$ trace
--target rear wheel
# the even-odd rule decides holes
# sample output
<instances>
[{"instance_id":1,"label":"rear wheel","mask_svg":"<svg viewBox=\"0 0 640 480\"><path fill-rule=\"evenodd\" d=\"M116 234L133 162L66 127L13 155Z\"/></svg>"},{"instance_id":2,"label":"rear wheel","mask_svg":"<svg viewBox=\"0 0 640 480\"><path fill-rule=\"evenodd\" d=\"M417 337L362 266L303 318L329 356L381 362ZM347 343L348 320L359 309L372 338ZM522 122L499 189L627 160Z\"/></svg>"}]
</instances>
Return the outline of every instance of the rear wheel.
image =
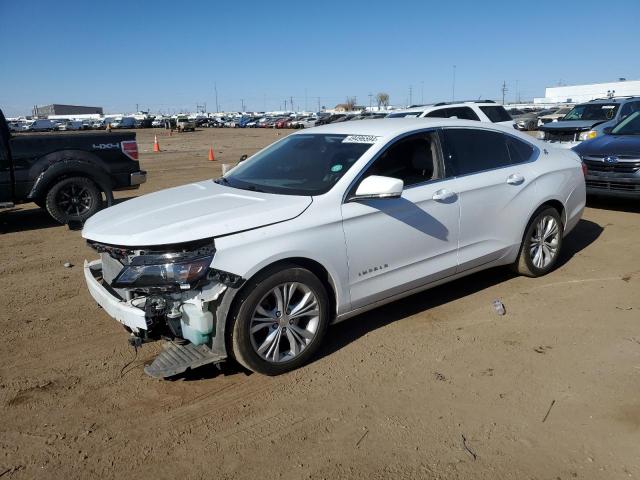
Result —
<instances>
[{"instance_id":1,"label":"rear wheel","mask_svg":"<svg viewBox=\"0 0 640 480\"><path fill-rule=\"evenodd\" d=\"M66 224L72 221L84 222L102 207L102 198L101 193L95 183L84 177L70 177L59 181L52 186L48 192L45 199L45 206L49 214L57 221L62 224Z\"/></svg>"},{"instance_id":2,"label":"rear wheel","mask_svg":"<svg viewBox=\"0 0 640 480\"><path fill-rule=\"evenodd\" d=\"M525 232L518 259L514 265L514 269L520 274L531 277L536 277L544 275L551 271L556 264L561 250L563 238L563 225L558 211L551 207L547 207L535 214L530 221Z\"/></svg>"},{"instance_id":3,"label":"rear wheel","mask_svg":"<svg viewBox=\"0 0 640 480\"><path fill-rule=\"evenodd\" d=\"M329 322L328 301L326 290L318 278L308 270L295 266L290 266L277 270L268 271L252 282L240 299L239 306L232 330L231 344L234 357L243 366L255 372L267 375L277 375L297 368L307 363L319 348Z\"/></svg>"}]
</instances>

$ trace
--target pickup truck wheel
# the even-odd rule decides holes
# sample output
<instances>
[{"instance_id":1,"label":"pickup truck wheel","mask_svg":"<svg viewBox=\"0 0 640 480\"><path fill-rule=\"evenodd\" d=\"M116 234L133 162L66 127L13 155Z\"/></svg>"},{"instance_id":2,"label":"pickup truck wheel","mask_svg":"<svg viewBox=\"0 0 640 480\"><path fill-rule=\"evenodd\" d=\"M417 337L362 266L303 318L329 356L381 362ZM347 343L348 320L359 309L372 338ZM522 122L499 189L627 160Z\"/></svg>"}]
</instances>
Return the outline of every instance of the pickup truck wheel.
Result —
<instances>
[{"instance_id":1,"label":"pickup truck wheel","mask_svg":"<svg viewBox=\"0 0 640 480\"><path fill-rule=\"evenodd\" d=\"M563 225L558 211L554 208L549 207L538 211L531 219L526 229L517 261L513 266L516 272L528 277L538 277L546 274L552 270L557 262L561 250L563 238Z\"/></svg>"},{"instance_id":2,"label":"pickup truck wheel","mask_svg":"<svg viewBox=\"0 0 640 480\"><path fill-rule=\"evenodd\" d=\"M89 179L82 177L70 177L61 180L53 185L49 190L46 196L45 205L48 212L55 220L62 224L66 224L70 221L77 221L84 222L102 207L102 198L101 193L97 186Z\"/></svg>"},{"instance_id":3,"label":"pickup truck wheel","mask_svg":"<svg viewBox=\"0 0 640 480\"><path fill-rule=\"evenodd\" d=\"M240 298L239 306L232 330L231 344L234 357L242 365L252 371L267 375L277 375L297 368L305 364L316 352L320 346L329 322L329 304L326 290L318 278L308 270L295 266L290 266L282 269L268 271L251 281Z\"/></svg>"}]
</instances>

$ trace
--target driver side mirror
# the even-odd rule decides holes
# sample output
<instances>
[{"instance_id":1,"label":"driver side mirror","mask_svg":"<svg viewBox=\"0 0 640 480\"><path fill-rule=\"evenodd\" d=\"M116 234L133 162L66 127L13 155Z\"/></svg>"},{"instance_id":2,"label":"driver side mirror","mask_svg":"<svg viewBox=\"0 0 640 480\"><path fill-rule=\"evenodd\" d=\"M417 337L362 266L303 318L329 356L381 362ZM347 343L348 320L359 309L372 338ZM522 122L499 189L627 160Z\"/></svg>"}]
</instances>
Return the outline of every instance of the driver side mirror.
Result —
<instances>
[{"instance_id":1,"label":"driver side mirror","mask_svg":"<svg viewBox=\"0 0 640 480\"><path fill-rule=\"evenodd\" d=\"M383 176L371 175L362 180L357 189L355 194L349 198L349 201L355 200L368 199L399 198L403 192L404 182L400 179Z\"/></svg>"},{"instance_id":2,"label":"driver side mirror","mask_svg":"<svg viewBox=\"0 0 640 480\"><path fill-rule=\"evenodd\" d=\"M249 157L245 154L244 154L240 157L239 162L241 162L247 159Z\"/></svg>"},{"instance_id":3,"label":"driver side mirror","mask_svg":"<svg viewBox=\"0 0 640 480\"><path fill-rule=\"evenodd\" d=\"M613 129L613 127L606 127L603 129L603 133L607 135L611 134L611 133Z\"/></svg>"}]
</instances>

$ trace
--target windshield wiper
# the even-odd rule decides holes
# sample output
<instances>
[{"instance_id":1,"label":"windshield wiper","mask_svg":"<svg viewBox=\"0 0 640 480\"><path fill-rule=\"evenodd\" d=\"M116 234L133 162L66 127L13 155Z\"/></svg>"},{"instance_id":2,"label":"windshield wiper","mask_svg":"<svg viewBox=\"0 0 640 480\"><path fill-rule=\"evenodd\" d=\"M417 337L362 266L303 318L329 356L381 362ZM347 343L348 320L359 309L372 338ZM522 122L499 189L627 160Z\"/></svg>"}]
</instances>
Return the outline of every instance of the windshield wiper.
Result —
<instances>
[{"instance_id":1,"label":"windshield wiper","mask_svg":"<svg viewBox=\"0 0 640 480\"><path fill-rule=\"evenodd\" d=\"M229 181L225 177L221 177L213 181L219 184L229 184Z\"/></svg>"},{"instance_id":2,"label":"windshield wiper","mask_svg":"<svg viewBox=\"0 0 640 480\"><path fill-rule=\"evenodd\" d=\"M252 191L263 193L265 193L264 190L258 188L254 185L248 185L245 187L239 187L239 188Z\"/></svg>"}]
</instances>

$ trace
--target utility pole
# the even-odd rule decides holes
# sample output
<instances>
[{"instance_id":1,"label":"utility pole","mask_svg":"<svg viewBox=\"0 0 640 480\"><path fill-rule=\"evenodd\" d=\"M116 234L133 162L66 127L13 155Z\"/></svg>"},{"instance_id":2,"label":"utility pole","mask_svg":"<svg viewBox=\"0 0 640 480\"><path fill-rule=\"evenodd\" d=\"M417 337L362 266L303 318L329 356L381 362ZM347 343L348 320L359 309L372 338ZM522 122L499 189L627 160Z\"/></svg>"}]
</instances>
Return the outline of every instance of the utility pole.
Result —
<instances>
[{"instance_id":1,"label":"utility pole","mask_svg":"<svg viewBox=\"0 0 640 480\"><path fill-rule=\"evenodd\" d=\"M515 103L520 103L519 97L518 86L519 80L516 80L515 95Z\"/></svg>"},{"instance_id":2,"label":"utility pole","mask_svg":"<svg viewBox=\"0 0 640 480\"><path fill-rule=\"evenodd\" d=\"M218 98L217 84L214 82L215 99L216 109L216 113L219 113L219 109Z\"/></svg>"},{"instance_id":3,"label":"utility pole","mask_svg":"<svg viewBox=\"0 0 640 480\"><path fill-rule=\"evenodd\" d=\"M245 110L244 99L241 99L241 112L244 112Z\"/></svg>"},{"instance_id":4,"label":"utility pole","mask_svg":"<svg viewBox=\"0 0 640 480\"><path fill-rule=\"evenodd\" d=\"M413 104L412 99L412 87L410 84L409 89L409 106L411 106Z\"/></svg>"},{"instance_id":5,"label":"utility pole","mask_svg":"<svg viewBox=\"0 0 640 480\"><path fill-rule=\"evenodd\" d=\"M321 101L320 97L317 97L318 110L316 111L320 112L321 108Z\"/></svg>"},{"instance_id":6,"label":"utility pole","mask_svg":"<svg viewBox=\"0 0 640 480\"><path fill-rule=\"evenodd\" d=\"M290 103L291 109L293 112L294 108L293 102L293 98L291 95L290 97Z\"/></svg>"},{"instance_id":7,"label":"utility pole","mask_svg":"<svg viewBox=\"0 0 640 480\"><path fill-rule=\"evenodd\" d=\"M139 111L139 105L140 104L136 103L136 113L140 112Z\"/></svg>"},{"instance_id":8,"label":"utility pole","mask_svg":"<svg viewBox=\"0 0 640 480\"><path fill-rule=\"evenodd\" d=\"M285 97L284 104L284 111L287 111L287 100Z\"/></svg>"},{"instance_id":9,"label":"utility pole","mask_svg":"<svg viewBox=\"0 0 640 480\"><path fill-rule=\"evenodd\" d=\"M452 102L455 101L455 90L456 72L456 65L453 65L453 69L452 88Z\"/></svg>"},{"instance_id":10,"label":"utility pole","mask_svg":"<svg viewBox=\"0 0 640 480\"><path fill-rule=\"evenodd\" d=\"M502 103L504 106L505 102L505 95L508 90L507 86L506 85L506 81L503 81L502 90Z\"/></svg>"}]
</instances>

